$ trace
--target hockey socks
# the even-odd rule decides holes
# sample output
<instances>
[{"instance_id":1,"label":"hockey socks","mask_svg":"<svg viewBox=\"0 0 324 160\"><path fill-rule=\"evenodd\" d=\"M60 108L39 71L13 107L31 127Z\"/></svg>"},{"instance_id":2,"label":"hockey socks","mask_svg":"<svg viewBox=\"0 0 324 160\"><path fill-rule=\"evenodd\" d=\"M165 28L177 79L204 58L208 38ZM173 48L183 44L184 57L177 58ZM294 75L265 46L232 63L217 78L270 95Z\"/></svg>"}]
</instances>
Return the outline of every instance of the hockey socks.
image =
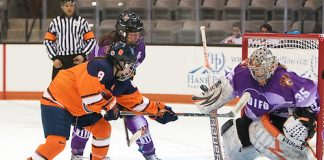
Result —
<instances>
[{"instance_id":1,"label":"hockey socks","mask_svg":"<svg viewBox=\"0 0 324 160\"><path fill-rule=\"evenodd\" d=\"M84 150L87 142L89 139L91 133L89 131L85 130L81 130L75 127L73 130L72 138L71 143L71 145L72 151L71 151L73 155L83 155Z\"/></svg>"}]
</instances>

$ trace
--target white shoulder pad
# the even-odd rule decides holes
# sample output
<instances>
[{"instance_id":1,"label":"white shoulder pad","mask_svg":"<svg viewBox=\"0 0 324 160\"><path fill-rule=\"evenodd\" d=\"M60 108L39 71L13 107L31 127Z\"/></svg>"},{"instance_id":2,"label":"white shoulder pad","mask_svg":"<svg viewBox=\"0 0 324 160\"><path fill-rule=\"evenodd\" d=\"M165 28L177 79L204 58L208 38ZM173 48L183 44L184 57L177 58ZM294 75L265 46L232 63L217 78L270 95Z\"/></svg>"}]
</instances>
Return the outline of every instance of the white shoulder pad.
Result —
<instances>
[{"instance_id":1,"label":"white shoulder pad","mask_svg":"<svg viewBox=\"0 0 324 160\"><path fill-rule=\"evenodd\" d=\"M249 134L251 143L255 146L255 148L265 156L271 159L284 159L291 160L300 159L314 160L315 156L313 150L308 146L296 143L283 135L276 127L272 125L269 119L269 115L263 115L260 119L253 121L249 127Z\"/></svg>"},{"instance_id":2,"label":"white shoulder pad","mask_svg":"<svg viewBox=\"0 0 324 160\"><path fill-rule=\"evenodd\" d=\"M192 98L194 102L198 108L202 113L209 113L212 111L221 107L233 98L233 87L225 77L220 77L217 82L208 88L203 92L195 95Z\"/></svg>"}]
</instances>

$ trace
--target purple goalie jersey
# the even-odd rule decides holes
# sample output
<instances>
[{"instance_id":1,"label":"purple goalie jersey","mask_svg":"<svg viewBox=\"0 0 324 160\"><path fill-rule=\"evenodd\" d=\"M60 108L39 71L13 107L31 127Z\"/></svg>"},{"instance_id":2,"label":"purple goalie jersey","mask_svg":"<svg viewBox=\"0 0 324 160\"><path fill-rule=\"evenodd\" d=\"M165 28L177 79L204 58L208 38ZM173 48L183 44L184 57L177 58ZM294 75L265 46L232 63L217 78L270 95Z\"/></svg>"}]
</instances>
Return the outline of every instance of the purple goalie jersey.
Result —
<instances>
[{"instance_id":1,"label":"purple goalie jersey","mask_svg":"<svg viewBox=\"0 0 324 160\"><path fill-rule=\"evenodd\" d=\"M293 72L289 72L283 67L279 65L272 76L268 81L265 86L260 86L259 84L252 76L249 69L245 65L239 64L231 73L226 76L230 80L234 90L234 96L238 96L241 97L244 92L249 92L251 95L251 99L249 100L245 109L245 113L249 118L254 119L261 116L266 113L274 114L278 116L284 117L288 117L288 108L293 107L311 107L312 111L319 112L319 102L317 89L317 85L313 81L299 76Z\"/></svg>"},{"instance_id":2,"label":"purple goalie jersey","mask_svg":"<svg viewBox=\"0 0 324 160\"><path fill-rule=\"evenodd\" d=\"M145 50L145 44L143 39L140 39L138 45L134 46L134 52L137 57L136 67L138 66L144 61L146 53ZM88 55L88 59L93 59L94 57L105 56L108 49L109 45L104 45L103 47L99 47L99 45L97 44L93 51ZM109 41L112 41L107 39L104 41L108 42L105 44L110 44L113 43Z\"/></svg>"}]
</instances>

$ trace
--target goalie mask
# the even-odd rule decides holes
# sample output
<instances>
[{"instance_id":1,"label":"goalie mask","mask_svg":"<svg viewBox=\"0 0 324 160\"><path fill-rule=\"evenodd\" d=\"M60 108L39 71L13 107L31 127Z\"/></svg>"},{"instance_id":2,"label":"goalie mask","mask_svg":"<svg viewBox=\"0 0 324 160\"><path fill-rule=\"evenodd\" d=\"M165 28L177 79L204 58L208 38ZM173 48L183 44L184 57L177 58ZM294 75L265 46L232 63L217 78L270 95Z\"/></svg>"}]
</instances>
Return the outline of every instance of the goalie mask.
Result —
<instances>
[{"instance_id":1,"label":"goalie mask","mask_svg":"<svg viewBox=\"0 0 324 160\"><path fill-rule=\"evenodd\" d=\"M125 43L121 42L116 42L118 43L113 43L109 48L106 54L107 54L106 59L112 63L115 69L115 70L114 74L118 81L124 81L130 78L134 75L135 71L135 68L136 56L135 56L133 48Z\"/></svg>"},{"instance_id":2,"label":"goalie mask","mask_svg":"<svg viewBox=\"0 0 324 160\"><path fill-rule=\"evenodd\" d=\"M134 12L130 11L125 11L119 15L117 19L115 27L118 33L122 40L122 41L126 42L131 45L137 45L139 41L143 36L143 23L142 21ZM136 34L138 38L135 41L127 42L127 37L131 34L129 33Z\"/></svg>"},{"instance_id":3,"label":"goalie mask","mask_svg":"<svg viewBox=\"0 0 324 160\"><path fill-rule=\"evenodd\" d=\"M271 77L275 70L278 66L278 63L276 58L272 53L267 47L263 47L258 49L253 52L249 59L248 67L254 79L259 82L260 85L264 86L267 82L267 80Z\"/></svg>"}]
</instances>

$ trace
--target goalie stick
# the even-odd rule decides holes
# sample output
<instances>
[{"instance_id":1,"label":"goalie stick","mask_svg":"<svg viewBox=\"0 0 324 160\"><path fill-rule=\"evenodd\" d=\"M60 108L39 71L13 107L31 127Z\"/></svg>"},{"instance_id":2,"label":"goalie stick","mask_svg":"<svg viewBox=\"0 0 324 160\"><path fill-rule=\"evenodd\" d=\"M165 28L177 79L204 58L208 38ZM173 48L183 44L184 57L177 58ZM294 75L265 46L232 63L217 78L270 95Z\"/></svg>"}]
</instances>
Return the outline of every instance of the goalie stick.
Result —
<instances>
[{"instance_id":1,"label":"goalie stick","mask_svg":"<svg viewBox=\"0 0 324 160\"><path fill-rule=\"evenodd\" d=\"M222 160L224 159L222 151L221 142L220 136L221 138L221 136L219 132L219 128L218 117L221 117L217 114L217 110L215 110L211 112L210 121L211 132L212 136L212 140L214 152L214 159L217 160ZM201 26L200 29L201 33L204 57L204 67L206 68L208 81L208 85L211 86L213 82L212 68L211 67L209 63L206 36L206 30L205 26ZM244 93L235 106L233 111L231 112L229 116L231 117L235 117L242 107L246 105L246 104L250 98L250 94L246 92L247 93Z\"/></svg>"},{"instance_id":2,"label":"goalie stick","mask_svg":"<svg viewBox=\"0 0 324 160\"><path fill-rule=\"evenodd\" d=\"M221 145L219 130L219 125L218 120L216 116L210 116L210 126L211 130L213 147L214 153L214 159L217 160L224 160L222 152ZM213 82L212 81L212 77L211 73L212 69L209 63L208 57L207 44L206 37L205 26L201 26L200 28L202 40L203 49L204 59L204 67L206 68L207 74L208 85L211 86ZM217 110L214 111L210 113L213 115L217 115Z\"/></svg>"},{"instance_id":3,"label":"goalie stick","mask_svg":"<svg viewBox=\"0 0 324 160\"><path fill-rule=\"evenodd\" d=\"M219 114L215 114L217 112L211 112L210 121L211 130L213 146L214 148L214 156L215 160L222 160L224 159L221 146L221 142L220 137L218 119L216 118L220 117ZM251 96L250 93L246 92L241 96L241 97L234 107L229 113L225 113L228 117L232 117L233 119L236 115L237 116L241 109L242 108L246 105L249 100ZM211 115L213 114L215 115Z\"/></svg>"}]
</instances>

